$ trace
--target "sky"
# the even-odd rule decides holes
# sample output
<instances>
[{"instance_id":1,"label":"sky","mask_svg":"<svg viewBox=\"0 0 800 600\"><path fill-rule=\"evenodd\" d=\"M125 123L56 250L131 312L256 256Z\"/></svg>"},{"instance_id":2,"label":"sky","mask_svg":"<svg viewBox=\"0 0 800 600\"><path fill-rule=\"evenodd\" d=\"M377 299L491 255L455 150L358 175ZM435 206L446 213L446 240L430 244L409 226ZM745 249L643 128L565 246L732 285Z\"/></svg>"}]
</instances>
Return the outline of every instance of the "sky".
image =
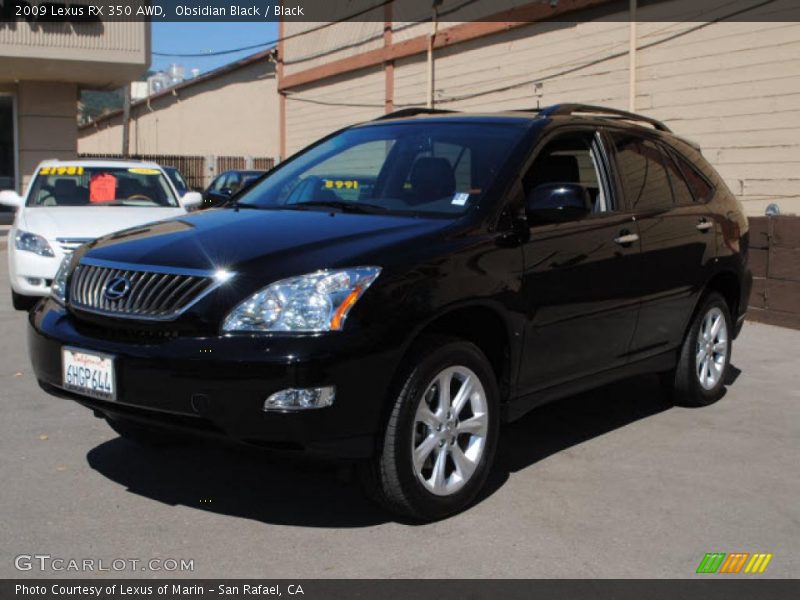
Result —
<instances>
[{"instance_id":1,"label":"sky","mask_svg":"<svg viewBox=\"0 0 800 600\"><path fill-rule=\"evenodd\" d=\"M274 22L255 23L251 22L166 22L152 24L152 52L200 53L205 52L217 52L271 41L277 37L278 25ZM152 70L163 70L171 63L183 64L188 75L192 68L199 68L201 73L209 71L267 48L263 46L245 51L213 57L167 57L152 55Z\"/></svg>"}]
</instances>

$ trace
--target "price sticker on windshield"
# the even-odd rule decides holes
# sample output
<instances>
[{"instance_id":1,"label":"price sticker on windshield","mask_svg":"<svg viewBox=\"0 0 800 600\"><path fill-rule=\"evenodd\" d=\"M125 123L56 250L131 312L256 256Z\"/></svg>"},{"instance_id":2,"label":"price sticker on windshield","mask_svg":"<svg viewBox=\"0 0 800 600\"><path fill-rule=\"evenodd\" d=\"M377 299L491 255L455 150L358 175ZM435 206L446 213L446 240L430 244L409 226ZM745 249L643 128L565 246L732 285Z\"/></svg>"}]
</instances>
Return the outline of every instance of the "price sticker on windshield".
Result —
<instances>
[{"instance_id":1,"label":"price sticker on windshield","mask_svg":"<svg viewBox=\"0 0 800 600\"><path fill-rule=\"evenodd\" d=\"M324 180L325 188L332 189L358 189L359 185L357 180Z\"/></svg>"},{"instance_id":2,"label":"price sticker on windshield","mask_svg":"<svg viewBox=\"0 0 800 600\"><path fill-rule=\"evenodd\" d=\"M43 167L39 170L39 174L44 176L51 175L82 175L84 172L84 167L78 166L60 166L54 167Z\"/></svg>"}]
</instances>

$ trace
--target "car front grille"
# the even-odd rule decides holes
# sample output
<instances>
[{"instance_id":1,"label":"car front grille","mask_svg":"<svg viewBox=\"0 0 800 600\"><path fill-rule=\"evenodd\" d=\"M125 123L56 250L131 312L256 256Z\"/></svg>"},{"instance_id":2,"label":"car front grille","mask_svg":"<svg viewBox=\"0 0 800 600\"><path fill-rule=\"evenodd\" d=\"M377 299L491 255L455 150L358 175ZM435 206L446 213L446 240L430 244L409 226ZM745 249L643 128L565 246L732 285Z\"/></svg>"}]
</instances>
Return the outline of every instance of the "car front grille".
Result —
<instances>
[{"instance_id":1,"label":"car front grille","mask_svg":"<svg viewBox=\"0 0 800 600\"><path fill-rule=\"evenodd\" d=\"M86 263L82 261L72 274L69 291L69 304L76 309L121 318L152 320L173 320L216 287L213 276L205 272L170 272L159 267L149 268L142 266Z\"/></svg>"}]
</instances>

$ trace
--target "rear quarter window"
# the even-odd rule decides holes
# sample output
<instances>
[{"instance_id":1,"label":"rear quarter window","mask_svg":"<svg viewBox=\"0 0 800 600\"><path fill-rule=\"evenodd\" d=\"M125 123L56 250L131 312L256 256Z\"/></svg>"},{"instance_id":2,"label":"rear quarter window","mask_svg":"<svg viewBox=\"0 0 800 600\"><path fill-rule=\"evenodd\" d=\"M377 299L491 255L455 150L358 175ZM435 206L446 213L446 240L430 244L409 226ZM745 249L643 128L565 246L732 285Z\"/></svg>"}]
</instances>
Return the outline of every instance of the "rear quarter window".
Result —
<instances>
[{"instance_id":1,"label":"rear quarter window","mask_svg":"<svg viewBox=\"0 0 800 600\"><path fill-rule=\"evenodd\" d=\"M708 202L714 195L716 186L722 181L718 174L698 150L680 140L670 140L670 145L678 165L693 195L696 202Z\"/></svg>"}]
</instances>

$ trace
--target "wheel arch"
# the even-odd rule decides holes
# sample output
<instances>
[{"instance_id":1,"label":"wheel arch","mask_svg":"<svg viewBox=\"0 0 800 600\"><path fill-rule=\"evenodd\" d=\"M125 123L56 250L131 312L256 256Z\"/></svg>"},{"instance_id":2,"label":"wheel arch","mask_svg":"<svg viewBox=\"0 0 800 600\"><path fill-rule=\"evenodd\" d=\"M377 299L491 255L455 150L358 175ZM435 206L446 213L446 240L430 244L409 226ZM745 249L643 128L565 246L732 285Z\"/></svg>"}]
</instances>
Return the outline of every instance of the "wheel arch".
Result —
<instances>
[{"instance_id":1,"label":"wheel arch","mask_svg":"<svg viewBox=\"0 0 800 600\"><path fill-rule=\"evenodd\" d=\"M734 271L724 270L713 275L704 286L701 291L697 296L693 309L684 327L684 339L695 319L703 301L710 293L716 292L723 296L728 306L731 317L735 322L741 300L741 284L739 278ZM735 326L734 322L731 326Z\"/></svg>"},{"instance_id":2,"label":"wheel arch","mask_svg":"<svg viewBox=\"0 0 800 600\"><path fill-rule=\"evenodd\" d=\"M471 302L449 306L433 315L418 327L408 339L405 346L400 364L407 364L407 360L413 349L425 336L434 335L455 337L475 344L484 354L492 367L500 390L502 403L509 398L512 385L516 352L513 343L515 337L512 326L502 314L503 309L489 303Z\"/></svg>"},{"instance_id":3,"label":"wheel arch","mask_svg":"<svg viewBox=\"0 0 800 600\"><path fill-rule=\"evenodd\" d=\"M706 285L695 306L695 314L703 297L707 296L710 292L717 292L721 294L727 303L732 319L736 319L739 312L741 297L741 283L739 277L732 271L725 270L718 273L713 276Z\"/></svg>"}]
</instances>

